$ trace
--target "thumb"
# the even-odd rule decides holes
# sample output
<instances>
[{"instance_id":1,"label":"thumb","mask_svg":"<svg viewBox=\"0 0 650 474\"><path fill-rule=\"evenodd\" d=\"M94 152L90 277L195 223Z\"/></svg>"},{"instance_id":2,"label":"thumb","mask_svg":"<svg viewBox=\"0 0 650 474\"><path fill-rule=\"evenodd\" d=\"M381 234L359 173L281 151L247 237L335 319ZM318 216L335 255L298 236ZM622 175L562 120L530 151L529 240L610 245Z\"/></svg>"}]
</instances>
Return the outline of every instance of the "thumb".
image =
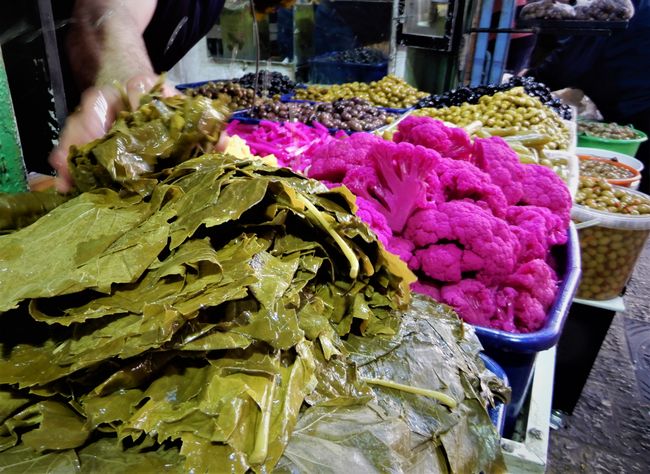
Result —
<instances>
[{"instance_id":1,"label":"thumb","mask_svg":"<svg viewBox=\"0 0 650 474\"><path fill-rule=\"evenodd\" d=\"M152 74L141 74L131 78L126 82L125 87L130 106L133 111L140 106L140 101L141 97L149 92L160 80L160 76ZM163 96L167 97L180 93L167 81L163 82L162 90Z\"/></svg>"},{"instance_id":2,"label":"thumb","mask_svg":"<svg viewBox=\"0 0 650 474\"><path fill-rule=\"evenodd\" d=\"M49 157L50 164L57 173L57 189L62 192L69 191L72 185L72 180L68 166L68 156L70 147L83 145L103 136L108 130L114 121L121 105L121 100L118 92L112 88L89 88L83 93L80 105L76 111L68 117L60 136L58 145L54 148Z\"/></svg>"}]
</instances>

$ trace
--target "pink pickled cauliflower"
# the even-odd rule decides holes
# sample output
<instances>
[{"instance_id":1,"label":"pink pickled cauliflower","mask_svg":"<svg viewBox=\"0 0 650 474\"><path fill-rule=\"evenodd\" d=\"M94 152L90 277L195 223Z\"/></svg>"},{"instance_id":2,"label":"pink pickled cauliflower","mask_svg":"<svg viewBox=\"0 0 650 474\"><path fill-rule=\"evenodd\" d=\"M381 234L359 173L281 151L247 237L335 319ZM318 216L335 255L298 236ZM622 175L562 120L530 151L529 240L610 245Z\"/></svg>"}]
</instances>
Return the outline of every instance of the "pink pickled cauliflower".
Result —
<instances>
[{"instance_id":1,"label":"pink pickled cauliflower","mask_svg":"<svg viewBox=\"0 0 650 474\"><path fill-rule=\"evenodd\" d=\"M551 170L537 165L522 165L504 140L497 138L471 140L463 129L447 127L441 122L425 117L409 117L399 124L393 143L366 133L354 134L348 138L323 137L321 147L307 147L306 165L289 161L289 165L330 186L346 185L357 197L358 216L372 228L385 247L406 262L420 279L411 288L452 306L466 322L511 332L533 332L544 326L547 314L556 297L557 277L547 262L552 262L550 248L566 242L572 198L565 185Z\"/></svg>"},{"instance_id":2,"label":"pink pickled cauliflower","mask_svg":"<svg viewBox=\"0 0 650 474\"><path fill-rule=\"evenodd\" d=\"M501 189L492 182L489 175L483 172L467 161L450 160L440 160L435 170L439 177L440 184L446 201L463 200L474 203L500 217L504 217L507 204L506 199Z\"/></svg>"},{"instance_id":3,"label":"pink pickled cauliflower","mask_svg":"<svg viewBox=\"0 0 650 474\"><path fill-rule=\"evenodd\" d=\"M366 165L367 161L366 158L371 147L375 144L382 143L382 139L370 134L364 133L357 133L344 140L339 141L330 141L316 150L312 159L311 167L308 172L309 177L325 181L341 183L347 172L352 168Z\"/></svg>"},{"instance_id":4,"label":"pink pickled cauliflower","mask_svg":"<svg viewBox=\"0 0 650 474\"><path fill-rule=\"evenodd\" d=\"M547 208L560 218L565 230L568 226L570 221L570 216L571 206L566 204L571 202L570 192L562 180L550 169L540 165L532 164L524 166L524 171L521 181L524 193L518 204L543 207Z\"/></svg>"},{"instance_id":5,"label":"pink pickled cauliflower","mask_svg":"<svg viewBox=\"0 0 650 474\"><path fill-rule=\"evenodd\" d=\"M471 160L472 144L470 138L464 130L459 128L446 127L441 121L425 117L410 116L401 122L398 129L393 138L396 143L406 142L432 149L446 157L458 160Z\"/></svg>"},{"instance_id":6,"label":"pink pickled cauliflower","mask_svg":"<svg viewBox=\"0 0 650 474\"><path fill-rule=\"evenodd\" d=\"M452 249L444 244L454 244L453 254L456 258L460 272L473 274L481 281L490 282L498 281L514 270L519 250L519 243L505 221L496 217L476 204L462 201L451 201L438 204L434 216L429 209L415 215L409 220L404 236L413 241L417 247L427 249L434 244L443 244L444 248L434 250L439 259L445 253L449 253ZM436 269L436 263L431 258L424 262L417 250L415 256L420 260L420 268L428 277L444 281L458 282L462 278L459 272L456 279L449 279L451 270ZM446 278L439 278L443 273Z\"/></svg>"},{"instance_id":7,"label":"pink pickled cauliflower","mask_svg":"<svg viewBox=\"0 0 650 474\"><path fill-rule=\"evenodd\" d=\"M520 163L517 155L507 144L504 140L498 137L492 137L487 139L476 139L474 144L473 157L473 162L482 170L489 174L494 184L500 187L509 204L516 204L521 200L524 194L524 188L521 182L526 165Z\"/></svg>"},{"instance_id":8,"label":"pink pickled cauliflower","mask_svg":"<svg viewBox=\"0 0 650 474\"><path fill-rule=\"evenodd\" d=\"M272 154L277 158L279 166L289 167L297 171L302 171L309 166L311 155L315 149L330 141L334 141L347 136L344 132L338 132L332 137L326 127L316 123L311 127L298 122L292 122L280 123L268 121L263 121L258 125L243 124L235 120L228 125L226 132L231 136L236 135L243 139L255 155L264 156Z\"/></svg>"}]
</instances>

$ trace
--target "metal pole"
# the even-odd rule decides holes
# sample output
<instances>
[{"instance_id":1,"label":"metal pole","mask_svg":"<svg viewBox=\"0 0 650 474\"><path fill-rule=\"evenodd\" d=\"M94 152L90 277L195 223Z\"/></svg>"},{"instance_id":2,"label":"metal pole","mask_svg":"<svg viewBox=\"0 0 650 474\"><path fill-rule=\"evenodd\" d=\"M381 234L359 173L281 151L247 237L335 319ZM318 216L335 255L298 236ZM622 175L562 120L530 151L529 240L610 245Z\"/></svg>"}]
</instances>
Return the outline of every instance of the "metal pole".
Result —
<instances>
[{"instance_id":1,"label":"metal pole","mask_svg":"<svg viewBox=\"0 0 650 474\"><path fill-rule=\"evenodd\" d=\"M510 43L510 33L497 33L494 50L492 67L490 68L489 83L500 83L505 69ZM498 29L504 29L511 28L515 13L515 0L503 0L501 13L499 18Z\"/></svg>"},{"instance_id":2,"label":"metal pole","mask_svg":"<svg viewBox=\"0 0 650 474\"><path fill-rule=\"evenodd\" d=\"M50 0L38 0L38 5L48 68L50 81L53 93L55 113L59 127L62 128L67 114L67 110L63 77L61 67L55 27L54 17Z\"/></svg>"},{"instance_id":3,"label":"metal pole","mask_svg":"<svg viewBox=\"0 0 650 474\"><path fill-rule=\"evenodd\" d=\"M477 38L472 67L471 82L470 86L476 86L484 82L485 63L488 57L488 43L489 37L488 33L478 33ZM480 17L479 28L489 28L490 26L493 8L494 4L494 0L483 0L480 10Z\"/></svg>"}]
</instances>

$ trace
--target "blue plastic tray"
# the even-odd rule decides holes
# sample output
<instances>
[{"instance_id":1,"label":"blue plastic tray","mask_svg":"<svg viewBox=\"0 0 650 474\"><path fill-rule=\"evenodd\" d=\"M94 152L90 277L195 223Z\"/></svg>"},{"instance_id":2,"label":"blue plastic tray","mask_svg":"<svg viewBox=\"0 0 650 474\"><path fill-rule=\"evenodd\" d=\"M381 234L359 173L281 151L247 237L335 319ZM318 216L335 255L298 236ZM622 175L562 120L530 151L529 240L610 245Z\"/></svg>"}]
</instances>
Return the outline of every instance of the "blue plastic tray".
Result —
<instances>
[{"instance_id":1,"label":"blue plastic tray","mask_svg":"<svg viewBox=\"0 0 650 474\"><path fill-rule=\"evenodd\" d=\"M516 334L484 327L474 326L476 334L484 347L485 353L499 364L507 374L512 391L511 401L508 405L506 412L505 435L509 436L513 429L515 421L522 409L532 380L534 364L538 352L548 349L556 345L561 335L572 301L577 289L581 272L580 251L577 232L572 222L569 229L568 242L554 253L561 271L559 275L561 280L556 300L549 312L545 326L537 332L526 334Z\"/></svg>"},{"instance_id":2,"label":"blue plastic tray","mask_svg":"<svg viewBox=\"0 0 650 474\"><path fill-rule=\"evenodd\" d=\"M489 407L488 412L493 424L499 433L502 437L505 423L506 404L502 402L498 401L494 407ZM493 373L507 385L509 385L508 377L503 368L492 359L482 352L480 356L484 363L487 369Z\"/></svg>"},{"instance_id":3,"label":"blue plastic tray","mask_svg":"<svg viewBox=\"0 0 650 474\"><path fill-rule=\"evenodd\" d=\"M579 243L577 232L572 222L569 229L568 243L560 249L556 257L563 271L560 275L561 281L555 302L549 311L548 317L545 326L537 332L525 334L517 334L495 329L475 326L476 333L485 347L500 350L522 353L536 353L553 347L559 340L568 312L577 289L581 268Z\"/></svg>"}]
</instances>

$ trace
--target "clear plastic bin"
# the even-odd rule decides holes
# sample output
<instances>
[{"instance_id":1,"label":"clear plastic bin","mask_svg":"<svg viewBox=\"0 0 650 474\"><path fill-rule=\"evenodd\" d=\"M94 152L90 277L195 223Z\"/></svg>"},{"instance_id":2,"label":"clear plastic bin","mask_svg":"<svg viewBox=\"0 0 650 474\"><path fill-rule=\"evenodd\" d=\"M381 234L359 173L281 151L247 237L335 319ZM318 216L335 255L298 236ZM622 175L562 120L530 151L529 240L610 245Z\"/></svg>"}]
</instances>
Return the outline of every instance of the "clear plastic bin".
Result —
<instances>
[{"instance_id":1,"label":"clear plastic bin","mask_svg":"<svg viewBox=\"0 0 650 474\"><path fill-rule=\"evenodd\" d=\"M580 298L594 300L608 300L621 295L633 272L638 259L650 234L650 215L642 215L638 216L619 214L594 210L580 205L575 205L572 210L572 219L578 223L582 262L582 278L576 295ZM630 189L614 186L629 193L650 199L647 195Z\"/></svg>"}]
</instances>

